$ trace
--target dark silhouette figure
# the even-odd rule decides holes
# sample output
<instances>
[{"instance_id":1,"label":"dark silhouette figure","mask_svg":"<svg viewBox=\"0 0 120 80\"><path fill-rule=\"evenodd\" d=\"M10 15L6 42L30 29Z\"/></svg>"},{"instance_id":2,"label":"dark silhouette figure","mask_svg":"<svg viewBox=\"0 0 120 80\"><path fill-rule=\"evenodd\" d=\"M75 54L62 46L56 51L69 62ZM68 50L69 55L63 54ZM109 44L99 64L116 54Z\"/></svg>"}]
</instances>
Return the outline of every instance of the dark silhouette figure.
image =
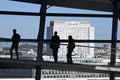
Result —
<instances>
[{"instance_id":1,"label":"dark silhouette figure","mask_svg":"<svg viewBox=\"0 0 120 80\"><path fill-rule=\"evenodd\" d=\"M52 49L53 53L54 61L57 62L58 60L58 49L60 46L60 39L58 35L57 36L57 31L55 31L54 34L51 39L50 44L50 48Z\"/></svg>"},{"instance_id":2,"label":"dark silhouette figure","mask_svg":"<svg viewBox=\"0 0 120 80\"><path fill-rule=\"evenodd\" d=\"M13 49L15 49L15 54L16 52L17 59L19 59L18 51L18 47L20 40L20 36L17 32L16 34L16 29L13 29L13 35L11 39L12 39L12 44L10 50L10 55L12 60L13 56L13 52L12 54Z\"/></svg>"},{"instance_id":3,"label":"dark silhouette figure","mask_svg":"<svg viewBox=\"0 0 120 80\"><path fill-rule=\"evenodd\" d=\"M73 39L71 35L67 38L70 38L68 39L68 43L67 52L68 50L67 55L67 63L73 63L72 60L72 54L73 50L75 47L74 39Z\"/></svg>"}]
</instances>

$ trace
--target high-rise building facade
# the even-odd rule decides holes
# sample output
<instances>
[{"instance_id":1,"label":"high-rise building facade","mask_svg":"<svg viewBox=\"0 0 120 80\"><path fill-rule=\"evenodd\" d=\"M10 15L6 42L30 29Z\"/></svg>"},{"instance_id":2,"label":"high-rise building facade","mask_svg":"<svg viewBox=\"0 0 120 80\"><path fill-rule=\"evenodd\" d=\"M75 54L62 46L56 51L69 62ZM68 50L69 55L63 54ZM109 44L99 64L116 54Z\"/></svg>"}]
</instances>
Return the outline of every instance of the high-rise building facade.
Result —
<instances>
[{"instance_id":1,"label":"high-rise building facade","mask_svg":"<svg viewBox=\"0 0 120 80\"><path fill-rule=\"evenodd\" d=\"M50 25L51 26L47 27L47 39L50 39L54 32L55 31L57 31L59 36L60 36L60 39L68 39L69 34L70 35L74 38L72 39L79 40L94 40L94 27L91 26L90 22L86 22L85 20L85 22L69 21L52 21L51 20ZM77 45L74 50L72 54L73 55L75 55L81 58L90 58L94 57L94 48L87 47L87 46L91 46L94 47L94 43L74 43ZM58 52L58 55L62 56L66 56L67 52L67 45L61 45ZM49 46L47 46L47 53L49 53L50 55L51 52L49 48ZM66 43L61 43L64 44Z\"/></svg>"}]
</instances>

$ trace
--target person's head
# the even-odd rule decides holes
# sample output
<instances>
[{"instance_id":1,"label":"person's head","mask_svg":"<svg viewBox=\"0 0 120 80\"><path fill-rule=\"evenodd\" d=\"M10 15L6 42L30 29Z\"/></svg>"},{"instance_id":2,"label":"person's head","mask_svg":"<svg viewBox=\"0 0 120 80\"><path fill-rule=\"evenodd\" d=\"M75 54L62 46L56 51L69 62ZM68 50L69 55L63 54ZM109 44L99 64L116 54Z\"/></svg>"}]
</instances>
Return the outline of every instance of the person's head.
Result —
<instances>
[{"instance_id":1,"label":"person's head","mask_svg":"<svg viewBox=\"0 0 120 80\"><path fill-rule=\"evenodd\" d=\"M55 30L54 35L57 35L57 31L56 32Z\"/></svg>"},{"instance_id":2,"label":"person's head","mask_svg":"<svg viewBox=\"0 0 120 80\"><path fill-rule=\"evenodd\" d=\"M13 33L16 33L16 29L13 29Z\"/></svg>"},{"instance_id":3,"label":"person's head","mask_svg":"<svg viewBox=\"0 0 120 80\"><path fill-rule=\"evenodd\" d=\"M72 36L70 35L67 37L70 39L72 39Z\"/></svg>"}]
</instances>

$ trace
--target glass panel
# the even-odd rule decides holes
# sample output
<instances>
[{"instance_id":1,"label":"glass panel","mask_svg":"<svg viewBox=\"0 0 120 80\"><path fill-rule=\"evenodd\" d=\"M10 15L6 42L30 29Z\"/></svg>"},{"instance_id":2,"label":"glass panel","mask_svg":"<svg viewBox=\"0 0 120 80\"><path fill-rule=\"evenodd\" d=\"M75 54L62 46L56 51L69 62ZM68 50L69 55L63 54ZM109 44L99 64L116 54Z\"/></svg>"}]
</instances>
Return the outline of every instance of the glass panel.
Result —
<instances>
[{"instance_id":1,"label":"glass panel","mask_svg":"<svg viewBox=\"0 0 120 80\"><path fill-rule=\"evenodd\" d=\"M74 13L79 14L113 14L109 12L96 11L94 10L88 10L80 9L68 8L62 7L50 6L47 10L48 13L72 13L76 14Z\"/></svg>"},{"instance_id":2,"label":"glass panel","mask_svg":"<svg viewBox=\"0 0 120 80\"><path fill-rule=\"evenodd\" d=\"M33 4L20 2L7 0L0 0L0 11L16 11L29 12L39 12L40 8L40 5Z\"/></svg>"},{"instance_id":3,"label":"glass panel","mask_svg":"<svg viewBox=\"0 0 120 80\"><path fill-rule=\"evenodd\" d=\"M1 25L0 33L0 37L9 38L13 37L12 36L12 30L15 29L17 30L17 34L18 32L21 36L21 39L27 39L25 38L32 39L36 39L37 37L39 25L39 17L24 16L12 16L4 15L0 15L0 27Z\"/></svg>"},{"instance_id":4,"label":"glass panel","mask_svg":"<svg viewBox=\"0 0 120 80\"><path fill-rule=\"evenodd\" d=\"M52 35L53 35L53 31L57 30L60 37L60 39L65 39L67 40L69 35L73 35L73 39L84 40L111 40L112 23L112 19L110 18L104 18L78 17L47 17L46 19L44 40L45 39L51 39ZM39 28L39 17L18 16L1 15L0 16L0 24L1 28L0 35L0 57L3 58L10 58L10 54L9 50L11 45L11 42L6 40L1 40L4 38L11 38L13 29L16 28L19 34L21 35L22 39L36 39L37 37L38 32ZM72 60L74 64L95 65L109 65L110 63L111 49L111 44L109 43L90 43L76 42L75 45L76 45L74 50L72 54ZM42 78L80 78L89 78L94 77L95 79L101 77L108 80L109 74L101 73L89 73L83 72L69 71L49 70L42 70L42 75L43 73ZM32 12L39 12L40 8L40 5L16 2L5 0L1 0L0 3L0 10L3 11L13 11ZM19 47L19 53L20 59L31 60L36 60L37 52L37 42L26 41L24 42L20 42ZM68 8L54 7L53 6L49 8L48 7L47 12L52 13L74 13L99 14L110 14L112 13L84 10L72 9ZM62 42L58 51L58 62L65 63L67 63L67 56L66 58L67 50L67 46L68 42ZM50 48L50 42L44 42L43 49L43 60L46 61L54 62L54 60L52 52ZM8 74L9 72L10 77L16 76L27 77L35 77L35 70L29 70L32 72L24 72L30 74L28 75L18 75L24 73L23 71L22 73L18 70L6 69L5 71L1 71L4 73L0 73L1 74ZM120 58L119 51L119 42L117 45L118 49L116 53L116 65L120 66L119 59ZM51 32L52 33L48 35L50 29L48 31L48 27L50 28L52 27L53 28ZM54 27L50 22L54 21L59 23L54 23ZM118 41L119 39L119 27L118 29ZM84 28L77 29L82 26ZM80 23L81 26L76 25ZM14 58L16 58L16 56L14 53ZM86 29L87 26L87 31ZM25 71L27 70L22 70Z\"/></svg>"},{"instance_id":5,"label":"glass panel","mask_svg":"<svg viewBox=\"0 0 120 80\"><path fill-rule=\"evenodd\" d=\"M37 52L37 43L29 42L20 42L19 45L18 49L19 59L21 60L25 59L23 60L36 60ZM10 49L12 44L10 43L12 42L0 42L0 57L3 58L10 58ZM13 59L16 59L16 55L15 50L11 51L13 52Z\"/></svg>"}]
</instances>

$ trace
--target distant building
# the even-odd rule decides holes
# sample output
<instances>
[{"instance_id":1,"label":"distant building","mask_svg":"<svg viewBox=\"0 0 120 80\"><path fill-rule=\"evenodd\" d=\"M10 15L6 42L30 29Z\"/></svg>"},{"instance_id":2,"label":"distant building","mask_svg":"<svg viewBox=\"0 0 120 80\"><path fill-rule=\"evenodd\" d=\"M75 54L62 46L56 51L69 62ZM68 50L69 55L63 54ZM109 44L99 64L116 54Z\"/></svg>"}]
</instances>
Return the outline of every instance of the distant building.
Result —
<instances>
[{"instance_id":1,"label":"distant building","mask_svg":"<svg viewBox=\"0 0 120 80\"><path fill-rule=\"evenodd\" d=\"M111 44L109 43L104 43L103 46L105 48L111 48Z\"/></svg>"},{"instance_id":2,"label":"distant building","mask_svg":"<svg viewBox=\"0 0 120 80\"><path fill-rule=\"evenodd\" d=\"M0 52L3 52L3 48L0 48Z\"/></svg>"},{"instance_id":3,"label":"distant building","mask_svg":"<svg viewBox=\"0 0 120 80\"><path fill-rule=\"evenodd\" d=\"M94 40L94 27L91 26L90 22L85 22L69 21L52 21L51 20L50 25L51 26L47 27L47 39L50 39L54 32L55 31L57 31L59 36L60 36L60 39L68 39L68 36L71 35L72 35L73 38L79 40ZM79 47L75 46L77 47L74 49L73 55L76 55L80 57L81 58L90 58L94 57L94 48L84 47ZM58 55L65 56L66 56L67 51L66 47L68 46L65 45L61 45L59 50ZM74 43L77 45L87 46L91 46L94 47L94 43ZM48 44L47 49L47 51L48 55L52 55Z\"/></svg>"}]
</instances>

